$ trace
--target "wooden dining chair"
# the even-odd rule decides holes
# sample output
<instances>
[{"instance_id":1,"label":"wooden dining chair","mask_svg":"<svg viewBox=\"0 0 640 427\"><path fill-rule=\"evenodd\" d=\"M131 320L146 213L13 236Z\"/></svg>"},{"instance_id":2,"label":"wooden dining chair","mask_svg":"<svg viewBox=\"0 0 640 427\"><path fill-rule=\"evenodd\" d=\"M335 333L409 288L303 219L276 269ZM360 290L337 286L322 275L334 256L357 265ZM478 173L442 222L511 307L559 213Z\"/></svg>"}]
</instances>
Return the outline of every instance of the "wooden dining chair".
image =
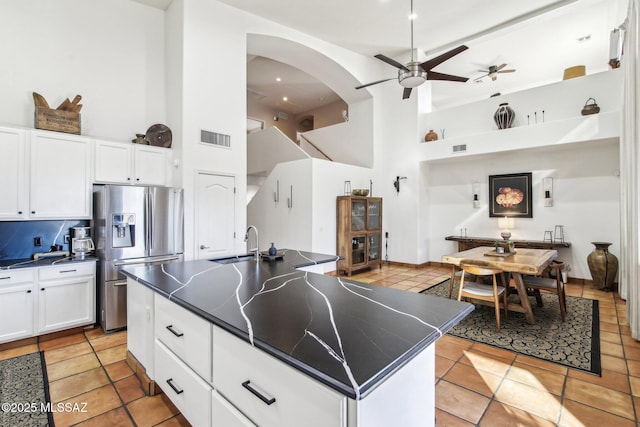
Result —
<instances>
[{"instance_id":1,"label":"wooden dining chair","mask_svg":"<svg viewBox=\"0 0 640 427\"><path fill-rule=\"evenodd\" d=\"M543 305L540 291L557 294L559 302L561 319L564 323L567 309L566 306L566 297L561 272L564 266L563 262L553 260L549 267L549 269L555 273L555 277L531 276L524 276L523 281L526 288L532 291L536 298L537 303L540 308Z\"/></svg>"},{"instance_id":2,"label":"wooden dining chair","mask_svg":"<svg viewBox=\"0 0 640 427\"><path fill-rule=\"evenodd\" d=\"M505 286L498 286L497 277L500 277L502 282L502 270L471 264L460 263L460 267L463 273L468 273L474 276L492 276L492 284L490 285L473 281L465 281L466 274L462 274L457 298L459 302L464 297L468 298L478 303L483 303L495 306L495 313L498 331L500 331L500 310L501 304L505 311L505 320L508 320L507 301L507 294ZM499 297L502 296L502 305Z\"/></svg>"},{"instance_id":3,"label":"wooden dining chair","mask_svg":"<svg viewBox=\"0 0 640 427\"><path fill-rule=\"evenodd\" d=\"M472 280L476 281L476 277L466 273L458 266L452 264L452 269L451 276L449 284L450 284L449 289L449 299L451 299L453 292L454 285L459 282L462 276L465 275Z\"/></svg>"}]
</instances>

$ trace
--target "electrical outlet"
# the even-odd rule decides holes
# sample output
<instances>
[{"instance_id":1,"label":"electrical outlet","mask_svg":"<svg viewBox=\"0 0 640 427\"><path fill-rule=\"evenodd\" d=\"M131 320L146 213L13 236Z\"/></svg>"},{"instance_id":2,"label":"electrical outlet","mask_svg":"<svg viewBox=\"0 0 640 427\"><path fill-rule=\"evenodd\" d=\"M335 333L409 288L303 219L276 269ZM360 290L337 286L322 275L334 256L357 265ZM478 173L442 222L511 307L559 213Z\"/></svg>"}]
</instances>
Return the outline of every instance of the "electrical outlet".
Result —
<instances>
[{"instance_id":1,"label":"electrical outlet","mask_svg":"<svg viewBox=\"0 0 640 427\"><path fill-rule=\"evenodd\" d=\"M38 236L36 237L34 237L34 246L42 246L42 237Z\"/></svg>"},{"instance_id":2,"label":"electrical outlet","mask_svg":"<svg viewBox=\"0 0 640 427\"><path fill-rule=\"evenodd\" d=\"M70 235L64 235L64 243L66 244L70 243Z\"/></svg>"}]
</instances>

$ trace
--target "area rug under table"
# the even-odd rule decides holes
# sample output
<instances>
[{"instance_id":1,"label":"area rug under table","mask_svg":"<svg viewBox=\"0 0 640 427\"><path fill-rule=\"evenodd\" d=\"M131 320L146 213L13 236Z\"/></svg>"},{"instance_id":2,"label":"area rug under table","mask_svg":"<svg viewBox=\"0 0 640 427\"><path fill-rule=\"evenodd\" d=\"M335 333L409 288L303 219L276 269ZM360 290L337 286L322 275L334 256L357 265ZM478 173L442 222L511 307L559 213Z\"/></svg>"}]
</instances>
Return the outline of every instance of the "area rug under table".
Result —
<instances>
[{"instance_id":1,"label":"area rug under table","mask_svg":"<svg viewBox=\"0 0 640 427\"><path fill-rule=\"evenodd\" d=\"M47 426L53 427L53 418L49 407L50 403L48 384L43 352L37 352L0 361L0 426L23 427Z\"/></svg>"},{"instance_id":2,"label":"area rug under table","mask_svg":"<svg viewBox=\"0 0 640 427\"><path fill-rule=\"evenodd\" d=\"M461 322L449 331L450 335L482 343L528 356L537 358L600 375L601 371L599 336L599 320L598 301L576 297L566 296L567 310L565 323L561 321L558 297L554 294L542 293L543 307L538 307L534 298L530 298L536 323L532 325L527 323L523 313L509 311L509 320L504 320L504 311L501 309L501 331L498 332L495 317L495 310L492 306L475 305L475 310ZM449 279L420 293L447 298L449 293ZM509 300L515 302L519 301L517 294L510 294ZM457 286L454 286L453 296L457 296Z\"/></svg>"}]
</instances>

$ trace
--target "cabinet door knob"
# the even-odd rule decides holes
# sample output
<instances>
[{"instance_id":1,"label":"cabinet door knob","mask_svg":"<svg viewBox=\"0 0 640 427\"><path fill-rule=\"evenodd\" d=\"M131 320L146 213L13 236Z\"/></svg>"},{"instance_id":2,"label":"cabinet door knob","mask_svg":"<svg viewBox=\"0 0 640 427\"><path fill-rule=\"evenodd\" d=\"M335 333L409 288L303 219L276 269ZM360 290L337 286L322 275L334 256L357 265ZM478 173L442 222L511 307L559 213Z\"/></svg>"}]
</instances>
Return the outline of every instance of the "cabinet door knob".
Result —
<instances>
[{"instance_id":1,"label":"cabinet door knob","mask_svg":"<svg viewBox=\"0 0 640 427\"><path fill-rule=\"evenodd\" d=\"M27 290L27 293L31 293L32 291L31 290Z\"/></svg>"},{"instance_id":2,"label":"cabinet door knob","mask_svg":"<svg viewBox=\"0 0 640 427\"><path fill-rule=\"evenodd\" d=\"M35 214L37 212L35 211L31 211L31 214Z\"/></svg>"},{"instance_id":3,"label":"cabinet door knob","mask_svg":"<svg viewBox=\"0 0 640 427\"><path fill-rule=\"evenodd\" d=\"M23 211L18 211L18 214L22 215Z\"/></svg>"},{"instance_id":4,"label":"cabinet door knob","mask_svg":"<svg viewBox=\"0 0 640 427\"><path fill-rule=\"evenodd\" d=\"M140 178L136 178L136 181L140 181Z\"/></svg>"},{"instance_id":5,"label":"cabinet door knob","mask_svg":"<svg viewBox=\"0 0 640 427\"><path fill-rule=\"evenodd\" d=\"M44 291L45 291L45 288L42 288L39 290Z\"/></svg>"},{"instance_id":6,"label":"cabinet door knob","mask_svg":"<svg viewBox=\"0 0 640 427\"><path fill-rule=\"evenodd\" d=\"M129 181L132 179L129 177L127 177L127 180Z\"/></svg>"}]
</instances>

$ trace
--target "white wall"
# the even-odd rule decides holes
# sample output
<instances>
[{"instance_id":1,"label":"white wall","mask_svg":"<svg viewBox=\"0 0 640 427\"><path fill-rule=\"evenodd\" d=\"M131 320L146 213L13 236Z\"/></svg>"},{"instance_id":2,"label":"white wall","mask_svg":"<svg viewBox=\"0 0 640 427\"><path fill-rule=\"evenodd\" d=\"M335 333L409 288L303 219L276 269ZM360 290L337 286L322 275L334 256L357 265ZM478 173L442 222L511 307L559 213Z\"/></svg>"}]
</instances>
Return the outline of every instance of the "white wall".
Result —
<instances>
[{"instance_id":1,"label":"white wall","mask_svg":"<svg viewBox=\"0 0 640 427\"><path fill-rule=\"evenodd\" d=\"M278 162L285 162L303 159L311 157L278 129L274 127L271 127L254 133L247 135L247 174L266 174L270 172Z\"/></svg>"},{"instance_id":2,"label":"white wall","mask_svg":"<svg viewBox=\"0 0 640 427\"><path fill-rule=\"evenodd\" d=\"M34 127L34 106L32 92L39 92L54 109L67 97L71 99L77 94L82 95L81 134L119 141L129 141L155 123L165 123L172 129L172 124L166 120L165 93L164 12L129 0L58 0L54 1L32 0L4 0L0 6L0 39L2 43L2 62L0 66L0 122L11 125Z\"/></svg>"}]
</instances>

